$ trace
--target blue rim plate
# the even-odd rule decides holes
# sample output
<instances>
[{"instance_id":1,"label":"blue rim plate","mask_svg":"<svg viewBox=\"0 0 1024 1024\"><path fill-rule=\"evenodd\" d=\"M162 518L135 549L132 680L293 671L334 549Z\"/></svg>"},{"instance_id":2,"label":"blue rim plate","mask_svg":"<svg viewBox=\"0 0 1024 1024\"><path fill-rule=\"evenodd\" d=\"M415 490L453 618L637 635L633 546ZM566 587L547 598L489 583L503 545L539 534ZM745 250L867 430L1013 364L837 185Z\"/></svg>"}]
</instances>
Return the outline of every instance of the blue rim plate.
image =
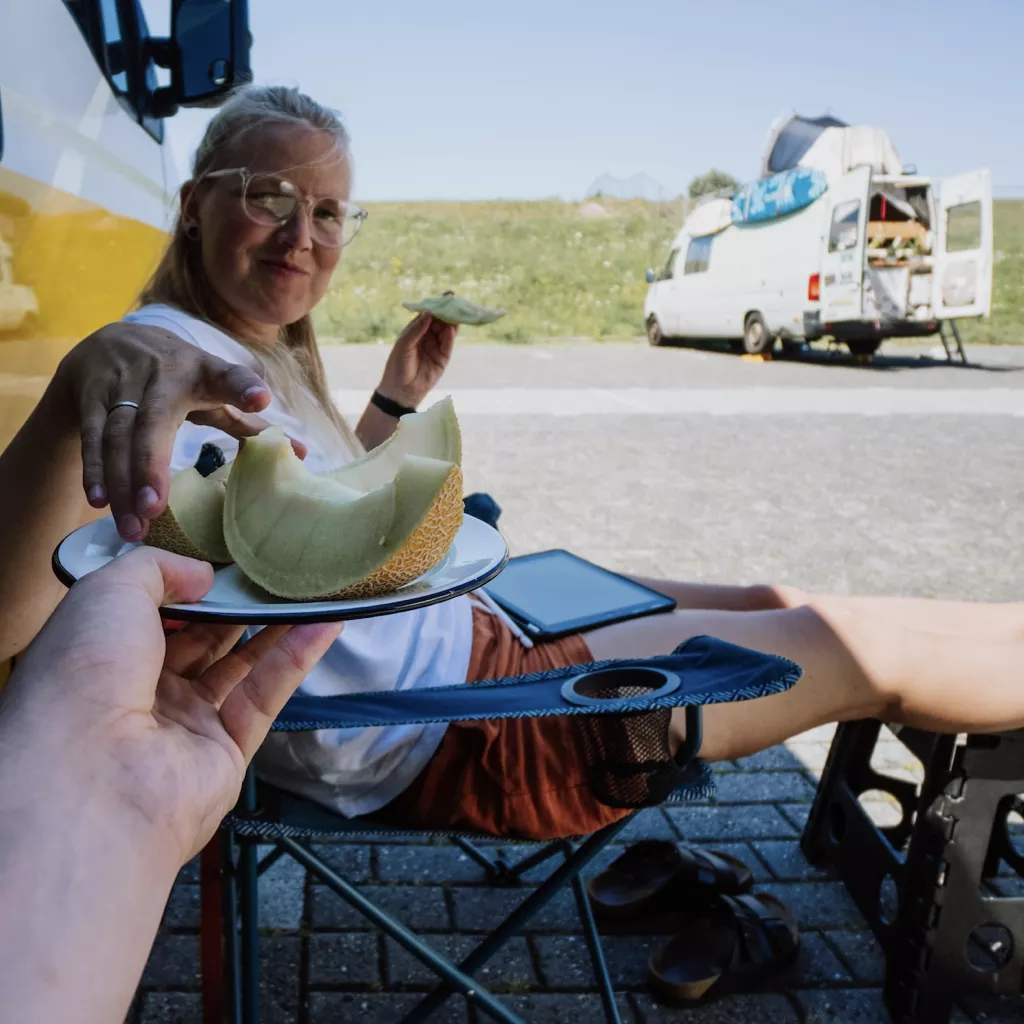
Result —
<instances>
[{"instance_id":1,"label":"blue rim plate","mask_svg":"<svg viewBox=\"0 0 1024 1024\"><path fill-rule=\"evenodd\" d=\"M267 593L247 579L235 565L216 568L213 588L201 601L190 604L168 604L160 610L172 619L258 625L337 621L382 616L443 602L483 586L501 572L508 560L508 549L500 533L480 520L466 515L446 558L426 574L391 593L372 598L309 602L285 601ZM124 543L109 516L79 528L64 539L54 552L52 563L56 577L69 587L88 573L97 570L121 554L142 545Z\"/></svg>"}]
</instances>

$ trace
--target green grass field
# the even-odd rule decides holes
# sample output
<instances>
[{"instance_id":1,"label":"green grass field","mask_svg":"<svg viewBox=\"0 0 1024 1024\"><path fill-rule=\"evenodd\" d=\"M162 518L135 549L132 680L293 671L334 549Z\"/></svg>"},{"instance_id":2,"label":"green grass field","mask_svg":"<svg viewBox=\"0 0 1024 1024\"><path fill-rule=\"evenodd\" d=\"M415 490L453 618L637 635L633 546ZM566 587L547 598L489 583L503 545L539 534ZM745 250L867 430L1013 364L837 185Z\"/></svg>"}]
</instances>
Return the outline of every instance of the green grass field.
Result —
<instances>
[{"instance_id":1,"label":"green grass field","mask_svg":"<svg viewBox=\"0 0 1024 1024\"><path fill-rule=\"evenodd\" d=\"M997 200L994 204L994 279L991 317L982 321L964 321L960 327L965 341L972 343L1024 344L1024 200Z\"/></svg>"},{"instance_id":2,"label":"green grass field","mask_svg":"<svg viewBox=\"0 0 1024 1024\"><path fill-rule=\"evenodd\" d=\"M516 343L569 338L622 341L641 338L646 267L660 266L684 216L682 202L659 204L603 200L606 217L588 216L585 205L557 202L369 203L370 216L359 237L346 251L330 291L318 309L318 328L323 339L357 343L392 341L410 316L400 303L449 290L483 304L506 307L510 315L489 326L462 329L462 339ZM995 283L991 321L964 324L965 339L972 342L1024 342L1024 201L998 201L995 208Z\"/></svg>"}]
</instances>

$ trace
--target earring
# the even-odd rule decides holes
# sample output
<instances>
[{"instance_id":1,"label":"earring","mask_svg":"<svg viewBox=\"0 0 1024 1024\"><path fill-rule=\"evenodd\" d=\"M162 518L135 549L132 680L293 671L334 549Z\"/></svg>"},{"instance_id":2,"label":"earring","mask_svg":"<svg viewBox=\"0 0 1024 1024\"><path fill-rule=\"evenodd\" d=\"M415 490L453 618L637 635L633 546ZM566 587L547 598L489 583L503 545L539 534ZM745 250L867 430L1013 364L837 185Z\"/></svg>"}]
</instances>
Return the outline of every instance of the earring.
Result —
<instances>
[{"instance_id":1,"label":"earring","mask_svg":"<svg viewBox=\"0 0 1024 1024\"><path fill-rule=\"evenodd\" d=\"M199 237L199 225L194 223L186 226L184 232L187 238L194 240Z\"/></svg>"}]
</instances>

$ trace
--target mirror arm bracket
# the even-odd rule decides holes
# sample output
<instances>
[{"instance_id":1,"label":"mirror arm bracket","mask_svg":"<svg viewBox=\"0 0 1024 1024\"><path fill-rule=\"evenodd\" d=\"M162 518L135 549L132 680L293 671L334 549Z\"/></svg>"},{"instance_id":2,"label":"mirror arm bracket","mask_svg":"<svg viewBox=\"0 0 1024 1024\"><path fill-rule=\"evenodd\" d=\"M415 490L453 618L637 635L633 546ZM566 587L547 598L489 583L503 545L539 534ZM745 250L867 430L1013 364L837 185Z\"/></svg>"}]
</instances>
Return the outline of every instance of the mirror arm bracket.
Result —
<instances>
[{"instance_id":1,"label":"mirror arm bracket","mask_svg":"<svg viewBox=\"0 0 1024 1024\"><path fill-rule=\"evenodd\" d=\"M151 60L157 66L171 71L174 80L174 70L180 59L177 46L173 39L164 37L148 37L144 42L144 60ZM173 85L157 87L149 95L149 116L158 119L173 117L180 109Z\"/></svg>"},{"instance_id":2,"label":"mirror arm bracket","mask_svg":"<svg viewBox=\"0 0 1024 1024\"><path fill-rule=\"evenodd\" d=\"M151 59L158 66L165 69L171 69L174 65L177 55L175 42L170 38L164 37L147 37L144 46L144 54L147 59Z\"/></svg>"}]
</instances>

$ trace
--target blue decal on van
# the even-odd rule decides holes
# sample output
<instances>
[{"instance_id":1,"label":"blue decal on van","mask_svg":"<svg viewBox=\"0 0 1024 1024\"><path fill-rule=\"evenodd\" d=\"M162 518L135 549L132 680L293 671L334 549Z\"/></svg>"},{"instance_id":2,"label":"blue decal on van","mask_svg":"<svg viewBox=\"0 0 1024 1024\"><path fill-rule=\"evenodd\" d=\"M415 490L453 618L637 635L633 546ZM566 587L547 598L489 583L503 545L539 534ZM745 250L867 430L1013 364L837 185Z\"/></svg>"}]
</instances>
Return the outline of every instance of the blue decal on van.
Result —
<instances>
[{"instance_id":1,"label":"blue decal on van","mask_svg":"<svg viewBox=\"0 0 1024 1024\"><path fill-rule=\"evenodd\" d=\"M732 201L731 215L733 224L761 222L783 216L808 206L827 190L827 178L823 171L807 168L794 168L744 185Z\"/></svg>"}]
</instances>

